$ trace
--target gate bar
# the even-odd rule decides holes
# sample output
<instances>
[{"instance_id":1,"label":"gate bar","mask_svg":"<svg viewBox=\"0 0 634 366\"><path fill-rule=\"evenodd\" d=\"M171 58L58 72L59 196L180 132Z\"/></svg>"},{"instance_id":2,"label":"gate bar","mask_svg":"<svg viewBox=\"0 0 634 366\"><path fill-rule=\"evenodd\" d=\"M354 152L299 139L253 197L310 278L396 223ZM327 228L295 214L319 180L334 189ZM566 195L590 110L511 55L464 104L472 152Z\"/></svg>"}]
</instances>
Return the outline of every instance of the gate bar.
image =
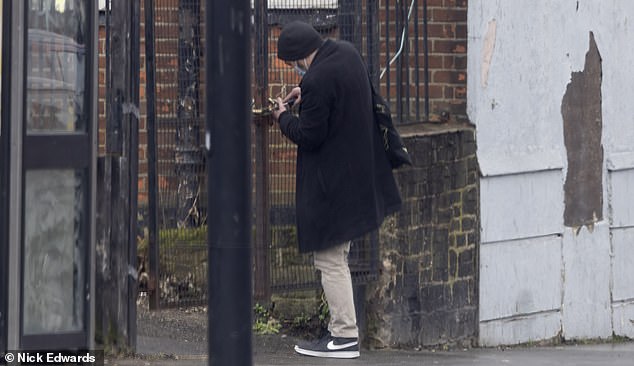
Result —
<instances>
[{"instance_id":1,"label":"gate bar","mask_svg":"<svg viewBox=\"0 0 634 366\"><path fill-rule=\"evenodd\" d=\"M158 199L158 190L157 177L158 173L157 158L156 94L155 59L154 18L154 0L144 0L145 22L145 43L146 65L146 91L147 121L147 153L148 175L148 256L149 281L147 287L149 298L149 305L150 309L155 310L159 308L160 293L158 284L159 258L159 249L157 240L158 236L158 211L157 207Z\"/></svg>"},{"instance_id":2,"label":"gate bar","mask_svg":"<svg viewBox=\"0 0 634 366\"><path fill-rule=\"evenodd\" d=\"M425 97L425 122L429 121L430 110L429 103L430 103L429 99L429 56L428 33L428 7L427 0L423 0L423 37L424 59L424 75Z\"/></svg>"},{"instance_id":3,"label":"gate bar","mask_svg":"<svg viewBox=\"0 0 634 366\"><path fill-rule=\"evenodd\" d=\"M224 365L241 366L252 365L252 289L251 224L252 220L251 203L251 99L250 95L251 73L251 49L250 45L251 27L251 9L249 0L206 0L205 16L206 68L206 146L209 159L207 160L209 217L208 224L208 337L209 365Z\"/></svg>"},{"instance_id":4,"label":"gate bar","mask_svg":"<svg viewBox=\"0 0 634 366\"><path fill-rule=\"evenodd\" d=\"M269 249L271 238L269 215L270 208L269 189L269 124L271 117L262 115L257 117L255 125L255 211L255 225L254 292L255 299L265 304L269 304L271 295ZM262 106L266 105L268 88L268 0L255 0L255 68L255 105Z\"/></svg>"},{"instance_id":5,"label":"gate bar","mask_svg":"<svg viewBox=\"0 0 634 366\"><path fill-rule=\"evenodd\" d=\"M129 165L129 199L128 228L128 269L136 270L137 264L137 248L138 206L138 171L139 121L140 80L140 0L131 0L129 6L130 11L129 18L130 56L129 72L130 78L129 83L130 105L127 120L130 126L128 147ZM128 334L129 338L128 342L131 349L136 350L137 340L137 312L136 301L138 294L138 283L136 273L131 276L128 270Z\"/></svg>"}]
</instances>

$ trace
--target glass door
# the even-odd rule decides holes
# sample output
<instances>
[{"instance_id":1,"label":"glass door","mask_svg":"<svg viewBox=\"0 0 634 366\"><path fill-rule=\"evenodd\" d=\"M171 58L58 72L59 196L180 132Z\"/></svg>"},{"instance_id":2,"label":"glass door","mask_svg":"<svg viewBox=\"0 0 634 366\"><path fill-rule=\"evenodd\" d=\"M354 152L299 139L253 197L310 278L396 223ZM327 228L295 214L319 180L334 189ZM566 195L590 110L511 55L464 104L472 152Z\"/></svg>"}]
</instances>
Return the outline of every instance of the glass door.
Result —
<instances>
[{"instance_id":1,"label":"glass door","mask_svg":"<svg viewBox=\"0 0 634 366\"><path fill-rule=\"evenodd\" d=\"M25 71L22 148L22 218L20 302L20 343L23 349L44 349L88 346L87 342L90 331L91 252L93 207L93 128L93 69L95 61L93 54L94 0L28 0L25 11Z\"/></svg>"}]
</instances>

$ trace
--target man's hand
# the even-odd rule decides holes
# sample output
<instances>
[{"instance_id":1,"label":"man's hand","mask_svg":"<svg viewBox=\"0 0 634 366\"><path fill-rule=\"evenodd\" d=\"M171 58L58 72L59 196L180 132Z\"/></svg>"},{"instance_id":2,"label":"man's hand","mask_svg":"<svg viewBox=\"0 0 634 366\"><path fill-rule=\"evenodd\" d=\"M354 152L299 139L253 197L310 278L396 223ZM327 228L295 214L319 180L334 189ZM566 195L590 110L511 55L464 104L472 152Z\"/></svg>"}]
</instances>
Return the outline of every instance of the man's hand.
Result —
<instances>
[{"instance_id":1,"label":"man's hand","mask_svg":"<svg viewBox=\"0 0 634 366\"><path fill-rule=\"evenodd\" d=\"M290 100L295 100L293 105L299 104L301 100L301 87L296 87L291 90L291 92L282 99L278 97L276 100L277 106L278 108L272 111L272 114L276 121L278 121L279 117L283 112L287 110L285 102L286 104Z\"/></svg>"},{"instance_id":2,"label":"man's hand","mask_svg":"<svg viewBox=\"0 0 634 366\"><path fill-rule=\"evenodd\" d=\"M272 111L272 114L275 120L279 122L279 116L284 112L287 110L282 99L278 97L276 100L277 108Z\"/></svg>"},{"instance_id":3,"label":"man's hand","mask_svg":"<svg viewBox=\"0 0 634 366\"><path fill-rule=\"evenodd\" d=\"M283 100L285 103L292 99L296 99L295 100L294 104L299 104L301 100L301 89L300 87L296 87L291 90L291 91Z\"/></svg>"}]
</instances>

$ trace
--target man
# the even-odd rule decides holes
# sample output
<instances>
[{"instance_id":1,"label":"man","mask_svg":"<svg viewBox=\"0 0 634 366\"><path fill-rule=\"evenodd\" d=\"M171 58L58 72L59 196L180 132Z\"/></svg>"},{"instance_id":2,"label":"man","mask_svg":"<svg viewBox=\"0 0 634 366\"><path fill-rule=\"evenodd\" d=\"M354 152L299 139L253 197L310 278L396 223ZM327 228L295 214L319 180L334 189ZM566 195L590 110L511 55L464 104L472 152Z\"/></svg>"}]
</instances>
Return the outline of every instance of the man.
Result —
<instances>
[{"instance_id":1,"label":"man","mask_svg":"<svg viewBox=\"0 0 634 366\"><path fill-rule=\"evenodd\" d=\"M303 22L296 21L284 26L278 40L278 57L303 76L300 86L294 89L283 99L277 98L278 109L274 113L282 133L297 145L296 200L298 239L300 253L313 252L315 266L321 273L322 284L330 312L329 333L318 341L295 346L295 351L301 354L318 357L355 358L360 355L351 277L347 259L352 240L378 228L385 216L400 209L401 199L373 117L371 87L364 61L351 43L340 41L324 40L313 27ZM299 118L286 110L284 103L292 99L299 105Z\"/></svg>"}]
</instances>

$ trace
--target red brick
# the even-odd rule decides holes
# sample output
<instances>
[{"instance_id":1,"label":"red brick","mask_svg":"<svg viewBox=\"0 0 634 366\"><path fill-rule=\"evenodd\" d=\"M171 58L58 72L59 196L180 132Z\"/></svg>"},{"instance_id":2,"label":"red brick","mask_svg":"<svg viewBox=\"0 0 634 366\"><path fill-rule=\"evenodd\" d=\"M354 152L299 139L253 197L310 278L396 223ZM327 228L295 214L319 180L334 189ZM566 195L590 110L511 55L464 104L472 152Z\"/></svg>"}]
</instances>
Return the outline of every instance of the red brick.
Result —
<instances>
[{"instance_id":1,"label":"red brick","mask_svg":"<svg viewBox=\"0 0 634 366\"><path fill-rule=\"evenodd\" d=\"M455 53L462 54L466 53L466 41L450 40L434 40L433 43L432 53Z\"/></svg>"},{"instance_id":2,"label":"red brick","mask_svg":"<svg viewBox=\"0 0 634 366\"><path fill-rule=\"evenodd\" d=\"M445 100L446 99L453 99L454 97L454 88L450 86L445 86L444 93Z\"/></svg>"},{"instance_id":3,"label":"red brick","mask_svg":"<svg viewBox=\"0 0 634 366\"><path fill-rule=\"evenodd\" d=\"M467 67L467 56L456 56L452 59L454 59L454 68L457 70L466 71Z\"/></svg>"},{"instance_id":4,"label":"red brick","mask_svg":"<svg viewBox=\"0 0 634 366\"><path fill-rule=\"evenodd\" d=\"M143 177L139 177L138 180L138 191L141 192L147 192L147 178Z\"/></svg>"},{"instance_id":5,"label":"red brick","mask_svg":"<svg viewBox=\"0 0 634 366\"><path fill-rule=\"evenodd\" d=\"M433 55L434 54L428 56L429 63L429 68L432 69L439 69L443 67L443 56Z\"/></svg>"},{"instance_id":6,"label":"red brick","mask_svg":"<svg viewBox=\"0 0 634 366\"><path fill-rule=\"evenodd\" d=\"M465 24L456 24L455 27L455 37L459 39L465 39L466 41L468 34L467 29L467 25Z\"/></svg>"},{"instance_id":7,"label":"red brick","mask_svg":"<svg viewBox=\"0 0 634 366\"><path fill-rule=\"evenodd\" d=\"M444 6L444 1L446 0L428 0L427 3L428 7L440 7Z\"/></svg>"},{"instance_id":8,"label":"red brick","mask_svg":"<svg viewBox=\"0 0 634 366\"><path fill-rule=\"evenodd\" d=\"M429 88L429 97L432 98L442 98L443 94L443 86L439 85L430 85Z\"/></svg>"},{"instance_id":9,"label":"red brick","mask_svg":"<svg viewBox=\"0 0 634 366\"><path fill-rule=\"evenodd\" d=\"M464 73L453 71L449 71L443 70L445 71L434 71L432 80L434 83L438 83L457 84L462 83L466 81L466 74Z\"/></svg>"},{"instance_id":10,"label":"red brick","mask_svg":"<svg viewBox=\"0 0 634 366\"><path fill-rule=\"evenodd\" d=\"M104 100L100 100L99 102L98 100L98 115L103 116L105 116L105 102Z\"/></svg>"},{"instance_id":11,"label":"red brick","mask_svg":"<svg viewBox=\"0 0 634 366\"><path fill-rule=\"evenodd\" d=\"M461 22L459 21L467 22L467 13L466 9L455 8L453 9L436 9L438 8L432 10L431 19L435 22Z\"/></svg>"},{"instance_id":12,"label":"red brick","mask_svg":"<svg viewBox=\"0 0 634 366\"><path fill-rule=\"evenodd\" d=\"M467 8L467 0L444 0L444 6L449 7Z\"/></svg>"}]
</instances>

